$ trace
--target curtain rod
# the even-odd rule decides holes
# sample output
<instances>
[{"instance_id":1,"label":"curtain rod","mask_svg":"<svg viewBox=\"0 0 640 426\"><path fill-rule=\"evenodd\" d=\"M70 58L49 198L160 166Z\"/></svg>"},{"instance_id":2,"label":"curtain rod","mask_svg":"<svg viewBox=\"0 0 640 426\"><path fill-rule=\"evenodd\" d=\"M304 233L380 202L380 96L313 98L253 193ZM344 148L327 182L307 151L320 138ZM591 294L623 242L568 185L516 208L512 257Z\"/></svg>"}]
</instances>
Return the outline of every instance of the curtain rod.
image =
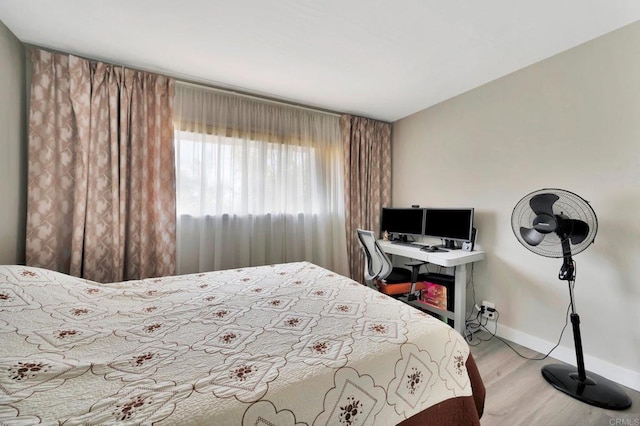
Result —
<instances>
[{"instance_id":1,"label":"curtain rod","mask_svg":"<svg viewBox=\"0 0 640 426\"><path fill-rule=\"evenodd\" d=\"M321 113L328 115L339 117L343 114L334 111L303 105L268 97L256 95L240 91L212 86L205 84L183 80L176 78L176 83L187 86L195 87L217 92L234 95L250 99L296 108L298 109Z\"/></svg>"},{"instance_id":2,"label":"curtain rod","mask_svg":"<svg viewBox=\"0 0 640 426\"><path fill-rule=\"evenodd\" d=\"M186 76L179 76L175 74L171 74L161 73L154 70L144 69L138 68L123 64L115 63L111 61L98 58L89 57L29 43L22 43L26 48L35 48L45 50L50 52L77 56L92 61L98 61L121 67L125 67L137 71L159 74L175 79L176 83L234 95L281 105L325 114L338 117L344 114L339 112L320 108L297 104L290 102L273 98L251 94L246 92L218 87L208 84L195 82L186 78Z\"/></svg>"}]
</instances>

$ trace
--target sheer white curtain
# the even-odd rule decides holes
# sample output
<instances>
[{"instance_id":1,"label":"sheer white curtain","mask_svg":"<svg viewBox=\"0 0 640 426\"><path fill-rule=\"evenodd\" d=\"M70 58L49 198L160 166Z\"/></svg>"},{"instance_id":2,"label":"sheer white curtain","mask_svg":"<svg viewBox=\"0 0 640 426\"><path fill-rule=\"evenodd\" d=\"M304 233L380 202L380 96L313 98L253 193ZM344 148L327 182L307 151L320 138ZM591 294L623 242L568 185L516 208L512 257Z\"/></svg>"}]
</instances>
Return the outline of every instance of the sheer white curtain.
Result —
<instances>
[{"instance_id":1,"label":"sheer white curtain","mask_svg":"<svg viewBox=\"0 0 640 426\"><path fill-rule=\"evenodd\" d=\"M202 87L176 83L174 105L177 188L178 235L178 273L185 273L306 260L348 276L345 225L343 177L343 161L339 117L331 115L229 94Z\"/></svg>"}]
</instances>

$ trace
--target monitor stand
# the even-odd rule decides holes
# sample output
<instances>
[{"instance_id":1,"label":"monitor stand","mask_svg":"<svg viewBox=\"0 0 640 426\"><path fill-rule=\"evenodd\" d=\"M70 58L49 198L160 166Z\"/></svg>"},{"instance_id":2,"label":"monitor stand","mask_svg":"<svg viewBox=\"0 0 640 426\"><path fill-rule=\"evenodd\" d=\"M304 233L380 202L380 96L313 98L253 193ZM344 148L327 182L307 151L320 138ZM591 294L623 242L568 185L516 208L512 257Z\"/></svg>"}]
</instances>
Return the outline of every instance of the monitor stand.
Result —
<instances>
[{"instance_id":1,"label":"monitor stand","mask_svg":"<svg viewBox=\"0 0 640 426\"><path fill-rule=\"evenodd\" d=\"M408 235L406 234L398 233L396 237L392 238L392 241L409 242Z\"/></svg>"},{"instance_id":2,"label":"monitor stand","mask_svg":"<svg viewBox=\"0 0 640 426\"><path fill-rule=\"evenodd\" d=\"M448 249L450 250L454 250L461 249L461 247L456 246L455 240L447 239L443 239L443 244L437 245L435 247Z\"/></svg>"}]
</instances>

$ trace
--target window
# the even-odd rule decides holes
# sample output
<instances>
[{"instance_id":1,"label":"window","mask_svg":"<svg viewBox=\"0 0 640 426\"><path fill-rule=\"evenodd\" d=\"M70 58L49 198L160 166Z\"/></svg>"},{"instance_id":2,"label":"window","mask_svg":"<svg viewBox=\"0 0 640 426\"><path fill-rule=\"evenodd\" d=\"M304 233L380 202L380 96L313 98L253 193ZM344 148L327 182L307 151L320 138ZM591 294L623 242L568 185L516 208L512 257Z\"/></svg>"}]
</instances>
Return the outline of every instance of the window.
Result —
<instances>
[{"instance_id":1,"label":"window","mask_svg":"<svg viewBox=\"0 0 640 426\"><path fill-rule=\"evenodd\" d=\"M306 260L343 274L348 274L344 215L343 162L339 117L322 113L246 98L188 85L176 84L174 111L178 228L178 271L182 273Z\"/></svg>"},{"instance_id":2,"label":"window","mask_svg":"<svg viewBox=\"0 0 640 426\"><path fill-rule=\"evenodd\" d=\"M323 196L314 192L322 191L325 186L314 177L319 170L315 148L296 145L226 137L214 137L181 130L176 138L178 185L178 215L204 216L226 214L247 215L287 213L294 214L306 212L321 213L320 200Z\"/></svg>"}]
</instances>

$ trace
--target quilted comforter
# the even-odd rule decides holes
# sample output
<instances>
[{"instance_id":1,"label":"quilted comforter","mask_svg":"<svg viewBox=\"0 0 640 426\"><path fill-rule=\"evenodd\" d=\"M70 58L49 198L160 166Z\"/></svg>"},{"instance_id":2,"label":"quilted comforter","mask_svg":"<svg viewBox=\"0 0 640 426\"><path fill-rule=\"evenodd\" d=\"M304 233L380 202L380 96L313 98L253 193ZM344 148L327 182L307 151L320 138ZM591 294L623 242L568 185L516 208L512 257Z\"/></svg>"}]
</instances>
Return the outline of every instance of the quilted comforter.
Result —
<instances>
[{"instance_id":1,"label":"quilted comforter","mask_svg":"<svg viewBox=\"0 0 640 426\"><path fill-rule=\"evenodd\" d=\"M446 399L469 396L473 393L465 365L470 350L461 336L441 321L335 273L305 262L106 284L101 284L42 269L16 266L0 266L0 424L97 424L316 425L394 425Z\"/></svg>"}]
</instances>

